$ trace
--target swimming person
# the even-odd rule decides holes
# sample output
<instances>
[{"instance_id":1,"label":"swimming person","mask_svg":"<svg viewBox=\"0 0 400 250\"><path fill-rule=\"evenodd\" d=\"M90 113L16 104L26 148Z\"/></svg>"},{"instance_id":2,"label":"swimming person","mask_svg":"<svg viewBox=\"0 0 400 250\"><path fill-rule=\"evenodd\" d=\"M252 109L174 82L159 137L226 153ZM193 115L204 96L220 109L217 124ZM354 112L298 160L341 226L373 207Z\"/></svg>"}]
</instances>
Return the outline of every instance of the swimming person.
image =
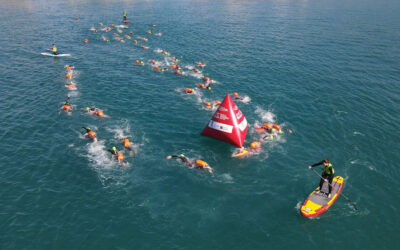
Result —
<instances>
[{"instance_id":1,"label":"swimming person","mask_svg":"<svg viewBox=\"0 0 400 250\"><path fill-rule=\"evenodd\" d=\"M97 137L96 133L91 130L91 129L86 127L82 127L84 130L85 128L86 133L88 138L92 139L93 141L97 141Z\"/></svg>"},{"instance_id":2,"label":"swimming person","mask_svg":"<svg viewBox=\"0 0 400 250\"><path fill-rule=\"evenodd\" d=\"M332 186L332 182L334 175L334 171L333 167L328 158L327 158L319 162L308 167L310 169L311 169L316 166L323 165L324 167L319 186L319 190L316 192L317 194L321 192L322 187L323 183L329 181L329 189L328 198L332 197L331 196Z\"/></svg>"},{"instance_id":3,"label":"swimming person","mask_svg":"<svg viewBox=\"0 0 400 250\"><path fill-rule=\"evenodd\" d=\"M124 157L122 153L118 151L117 150L115 146L113 147L111 148L113 149L107 149L115 158L116 160L120 162L124 162Z\"/></svg>"},{"instance_id":4,"label":"swimming person","mask_svg":"<svg viewBox=\"0 0 400 250\"><path fill-rule=\"evenodd\" d=\"M64 104L62 108L66 111L69 112L73 111L72 110L72 109L69 102L70 98L68 95L66 102L65 100Z\"/></svg>"},{"instance_id":5,"label":"swimming person","mask_svg":"<svg viewBox=\"0 0 400 250\"><path fill-rule=\"evenodd\" d=\"M202 169L206 170L211 173L213 173L213 171L211 167L205 162L201 160L197 160L194 162L190 160L190 159L186 157L182 154L178 155L173 155L167 156L167 159L176 158L178 158L188 166L192 167L190 168Z\"/></svg>"}]
</instances>

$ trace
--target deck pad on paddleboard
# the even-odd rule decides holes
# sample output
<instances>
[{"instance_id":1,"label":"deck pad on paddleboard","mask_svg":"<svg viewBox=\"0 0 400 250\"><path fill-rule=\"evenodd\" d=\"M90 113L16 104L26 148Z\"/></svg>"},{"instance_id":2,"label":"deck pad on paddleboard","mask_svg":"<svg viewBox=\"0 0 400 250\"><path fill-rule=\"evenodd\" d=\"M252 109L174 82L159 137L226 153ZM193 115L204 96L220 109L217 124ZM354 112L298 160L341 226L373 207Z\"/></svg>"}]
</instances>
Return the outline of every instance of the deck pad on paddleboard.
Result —
<instances>
[{"instance_id":1,"label":"deck pad on paddleboard","mask_svg":"<svg viewBox=\"0 0 400 250\"><path fill-rule=\"evenodd\" d=\"M301 214L306 217L311 217L316 216L326 211L336 200L340 193L343 186L343 178L339 176L333 177L332 186L333 186L331 194L331 198L328 198L329 186L328 182L324 182L320 193L317 193L318 187L311 193L303 204L301 208Z\"/></svg>"}]
</instances>

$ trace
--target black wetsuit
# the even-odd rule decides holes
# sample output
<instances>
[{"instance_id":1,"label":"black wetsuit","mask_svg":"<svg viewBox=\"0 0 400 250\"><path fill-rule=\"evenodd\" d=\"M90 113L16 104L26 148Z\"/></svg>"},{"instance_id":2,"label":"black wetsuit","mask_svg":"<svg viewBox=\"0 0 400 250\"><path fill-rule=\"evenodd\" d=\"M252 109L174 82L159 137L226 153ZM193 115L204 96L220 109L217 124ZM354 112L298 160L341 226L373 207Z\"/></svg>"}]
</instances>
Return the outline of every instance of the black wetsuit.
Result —
<instances>
[{"instance_id":1,"label":"black wetsuit","mask_svg":"<svg viewBox=\"0 0 400 250\"><path fill-rule=\"evenodd\" d=\"M118 152L119 151L115 151L111 149L107 149L107 151L108 151L115 156L117 156Z\"/></svg>"},{"instance_id":2,"label":"black wetsuit","mask_svg":"<svg viewBox=\"0 0 400 250\"><path fill-rule=\"evenodd\" d=\"M187 157L178 155L172 155L171 157L179 158L181 161L188 165L192 165L193 164Z\"/></svg>"},{"instance_id":3,"label":"black wetsuit","mask_svg":"<svg viewBox=\"0 0 400 250\"><path fill-rule=\"evenodd\" d=\"M84 127L81 128L85 129L88 134L91 130L92 131L91 129Z\"/></svg>"},{"instance_id":4,"label":"black wetsuit","mask_svg":"<svg viewBox=\"0 0 400 250\"><path fill-rule=\"evenodd\" d=\"M331 174L328 174L323 171L321 181L320 179L319 190L321 191L324 181L324 179L326 179L328 180L330 185L329 186L329 194L331 193L332 189L332 183L334 175L333 170L332 164L330 164L330 166L328 168ZM324 161L321 161L321 162L311 165L311 167L320 166L318 165L323 165ZM324 169L325 171L325 168Z\"/></svg>"}]
</instances>

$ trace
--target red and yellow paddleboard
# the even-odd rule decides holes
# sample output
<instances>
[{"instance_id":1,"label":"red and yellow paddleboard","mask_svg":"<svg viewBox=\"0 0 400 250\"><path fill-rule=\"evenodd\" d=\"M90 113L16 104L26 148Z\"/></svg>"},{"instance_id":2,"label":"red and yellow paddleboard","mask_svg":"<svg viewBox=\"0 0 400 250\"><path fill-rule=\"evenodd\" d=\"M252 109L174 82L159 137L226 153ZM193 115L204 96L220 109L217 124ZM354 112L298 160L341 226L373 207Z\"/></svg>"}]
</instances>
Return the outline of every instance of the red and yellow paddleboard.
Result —
<instances>
[{"instance_id":1,"label":"red and yellow paddleboard","mask_svg":"<svg viewBox=\"0 0 400 250\"><path fill-rule=\"evenodd\" d=\"M332 183L333 189L332 187L331 198L327 198L329 190L329 185L326 181L323 185L320 193L318 195L316 192L318 189L318 187L310 194L303 204L300 211L303 216L308 217L312 217L320 215L324 212L335 202L341 191L344 183L344 179L339 176L333 177Z\"/></svg>"}]
</instances>

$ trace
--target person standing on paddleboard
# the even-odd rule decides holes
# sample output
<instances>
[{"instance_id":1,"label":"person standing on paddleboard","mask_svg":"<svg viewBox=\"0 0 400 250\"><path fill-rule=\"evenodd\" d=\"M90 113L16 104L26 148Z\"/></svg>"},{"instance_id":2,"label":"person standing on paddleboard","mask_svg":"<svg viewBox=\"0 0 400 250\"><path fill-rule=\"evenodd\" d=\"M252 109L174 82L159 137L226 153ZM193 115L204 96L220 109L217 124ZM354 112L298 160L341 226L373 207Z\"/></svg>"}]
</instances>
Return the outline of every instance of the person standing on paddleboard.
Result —
<instances>
[{"instance_id":1,"label":"person standing on paddleboard","mask_svg":"<svg viewBox=\"0 0 400 250\"><path fill-rule=\"evenodd\" d=\"M123 20L126 21L127 19L127 15L125 11L123 13Z\"/></svg>"},{"instance_id":2,"label":"person standing on paddleboard","mask_svg":"<svg viewBox=\"0 0 400 250\"><path fill-rule=\"evenodd\" d=\"M331 196L332 186L332 182L334 175L334 171L333 167L328 158L327 158L319 162L308 167L310 169L316 166L323 165L324 167L321 180L320 179L319 189L316 193L320 193L324 182L330 181L329 182L329 189L328 198L332 197Z\"/></svg>"}]
</instances>

